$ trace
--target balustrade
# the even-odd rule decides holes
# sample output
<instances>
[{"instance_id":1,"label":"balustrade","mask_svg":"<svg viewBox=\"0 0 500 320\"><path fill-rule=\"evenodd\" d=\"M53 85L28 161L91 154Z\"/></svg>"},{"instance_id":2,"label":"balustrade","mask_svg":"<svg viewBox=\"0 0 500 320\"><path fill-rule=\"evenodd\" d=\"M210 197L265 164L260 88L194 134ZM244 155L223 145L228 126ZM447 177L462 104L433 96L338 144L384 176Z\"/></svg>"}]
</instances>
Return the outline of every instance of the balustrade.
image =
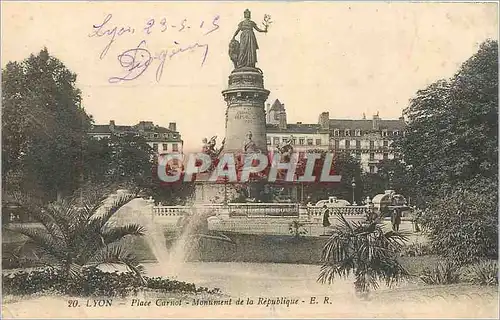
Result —
<instances>
[{"instance_id":1,"label":"balustrade","mask_svg":"<svg viewBox=\"0 0 500 320\"><path fill-rule=\"evenodd\" d=\"M209 212L218 213L224 209L229 211L230 216L260 217L264 216L273 217L292 217L299 216L299 205L295 203L230 203L226 205L220 204L196 205L192 207L188 206L157 206L153 207L153 214L160 216L182 216L186 214L192 214L194 211L198 213L205 213ZM330 214L357 215L366 215L371 209L366 206L346 206L344 207L329 207ZM306 210L308 215L312 217L323 215L324 208L320 207L308 206Z\"/></svg>"}]
</instances>

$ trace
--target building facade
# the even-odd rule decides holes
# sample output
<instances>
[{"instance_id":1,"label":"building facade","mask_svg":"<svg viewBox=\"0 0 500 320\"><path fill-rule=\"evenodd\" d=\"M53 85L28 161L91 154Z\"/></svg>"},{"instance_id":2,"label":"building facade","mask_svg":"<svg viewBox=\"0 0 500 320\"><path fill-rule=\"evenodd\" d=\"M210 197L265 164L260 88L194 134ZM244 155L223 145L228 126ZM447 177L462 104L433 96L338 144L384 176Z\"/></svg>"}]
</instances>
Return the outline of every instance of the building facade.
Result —
<instances>
[{"instance_id":1,"label":"building facade","mask_svg":"<svg viewBox=\"0 0 500 320\"><path fill-rule=\"evenodd\" d=\"M403 116L398 119L381 119L378 114L369 119L364 116L360 119L331 119L328 111L321 113L317 124L288 124L286 118L286 111L283 104L277 99L272 106L268 104L267 109L267 142L271 149L276 148L285 143L291 138L294 150L301 151L315 149L328 150L347 153L359 160L364 172L377 173L377 163L383 160L394 159L396 155L391 145L397 137L404 135L405 124Z\"/></svg>"},{"instance_id":2,"label":"building facade","mask_svg":"<svg viewBox=\"0 0 500 320\"><path fill-rule=\"evenodd\" d=\"M329 149L329 132L328 127L323 127L318 124L304 124L300 122L293 124L287 123L286 112L284 105L277 99L272 106L267 104L266 117L267 122L266 126L267 134L267 142L269 150L274 150L281 146L285 145L290 139L294 150L299 152L316 149L327 150Z\"/></svg>"},{"instance_id":3,"label":"building facade","mask_svg":"<svg viewBox=\"0 0 500 320\"><path fill-rule=\"evenodd\" d=\"M111 120L108 125L94 125L89 133L89 134L98 139L108 138L112 135L129 134L129 133L141 135L153 149L153 150L159 154L168 153L183 153L183 141L180 134L177 130L175 121L170 123L168 128L167 128L156 125L150 121L140 121L138 124L130 126L122 125L116 125L114 120Z\"/></svg>"}]
</instances>

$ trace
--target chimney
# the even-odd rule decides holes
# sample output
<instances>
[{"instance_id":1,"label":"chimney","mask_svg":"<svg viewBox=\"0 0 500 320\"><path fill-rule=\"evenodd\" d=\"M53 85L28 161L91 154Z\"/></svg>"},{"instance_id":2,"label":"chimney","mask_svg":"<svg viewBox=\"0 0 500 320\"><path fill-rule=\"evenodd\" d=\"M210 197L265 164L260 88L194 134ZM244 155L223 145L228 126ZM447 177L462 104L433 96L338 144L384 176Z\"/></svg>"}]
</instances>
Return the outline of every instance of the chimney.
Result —
<instances>
[{"instance_id":1,"label":"chimney","mask_svg":"<svg viewBox=\"0 0 500 320\"><path fill-rule=\"evenodd\" d=\"M281 111L279 114L279 129L284 130L288 129L287 128L286 113L285 111Z\"/></svg>"},{"instance_id":2,"label":"chimney","mask_svg":"<svg viewBox=\"0 0 500 320\"><path fill-rule=\"evenodd\" d=\"M114 120L110 120L109 125L109 127L110 131L114 131L115 129L115 122Z\"/></svg>"},{"instance_id":3,"label":"chimney","mask_svg":"<svg viewBox=\"0 0 500 320\"><path fill-rule=\"evenodd\" d=\"M379 121L380 119L378 111L376 115L373 115L372 124L372 129L375 130L379 130Z\"/></svg>"},{"instance_id":4,"label":"chimney","mask_svg":"<svg viewBox=\"0 0 500 320\"><path fill-rule=\"evenodd\" d=\"M318 123L323 130L328 130L329 128L329 112L322 112L319 117Z\"/></svg>"},{"instance_id":5,"label":"chimney","mask_svg":"<svg viewBox=\"0 0 500 320\"><path fill-rule=\"evenodd\" d=\"M169 125L168 129L175 132L177 131L176 128L176 122L170 122Z\"/></svg>"}]
</instances>

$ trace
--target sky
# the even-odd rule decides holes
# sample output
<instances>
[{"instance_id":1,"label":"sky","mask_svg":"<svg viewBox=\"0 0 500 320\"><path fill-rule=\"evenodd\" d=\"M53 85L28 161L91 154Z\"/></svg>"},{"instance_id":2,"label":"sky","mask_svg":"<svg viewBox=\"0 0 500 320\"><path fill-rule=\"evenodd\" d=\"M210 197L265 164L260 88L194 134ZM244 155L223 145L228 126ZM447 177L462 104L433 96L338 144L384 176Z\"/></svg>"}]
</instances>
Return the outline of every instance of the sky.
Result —
<instances>
[{"instance_id":1,"label":"sky","mask_svg":"<svg viewBox=\"0 0 500 320\"><path fill-rule=\"evenodd\" d=\"M286 105L288 122L317 123L320 112L328 111L331 118L361 118L364 112L368 117L378 112L383 120L398 118L414 93L437 80L453 76L463 62L476 52L480 44L487 39L498 39L497 4L491 3L277 2L126 2L2 2L2 68L10 61L23 59L45 47L77 75L77 87L82 90L83 104L87 112L94 117L96 124L106 124L113 119L117 125L131 125L143 120L167 127L169 122L176 122L185 144L185 150L199 150L203 137L224 136L226 105L220 92L227 87L228 77L233 67L228 55L228 44L247 7L252 13L252 18L260 27L264 14L270 14L272 22L267 33L256 33L259 46L257 66L263 70L265 87L271 91L267 103L271 103L277 98ZM127 51L139 48L141 53L153 58L143 73L133 80L115 80L127 77Z\"/></svg>"}]
</instances>

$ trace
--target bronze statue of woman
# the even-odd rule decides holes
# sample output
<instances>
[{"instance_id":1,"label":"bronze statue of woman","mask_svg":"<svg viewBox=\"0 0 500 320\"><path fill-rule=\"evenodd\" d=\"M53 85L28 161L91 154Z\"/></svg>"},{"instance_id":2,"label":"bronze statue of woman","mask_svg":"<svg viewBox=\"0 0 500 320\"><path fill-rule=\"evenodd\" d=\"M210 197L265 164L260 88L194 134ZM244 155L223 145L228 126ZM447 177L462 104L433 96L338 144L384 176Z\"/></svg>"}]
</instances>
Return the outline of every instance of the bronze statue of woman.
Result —
<instances>
[{"instance_id":1,"label":"bronze statue of woman","mask_svg":"<svg viewBox=\"0 0 500 320\"><path fill-rule=\"evenodd\" d=\"M241 31L239 49L237 60L235 56L234 62L236 68L247 67L252 67L254 68L257 61L257 55L256 51L259 49L255 35L253 29L257 30L259 32L267 32L267 24L264 29L260 29L255 22L251 20L251 13L247 8L244 12L244 20L239 23L238 28L235 33L232 39L234 41L239 32Z\"/></svg>"}]
</instances>

